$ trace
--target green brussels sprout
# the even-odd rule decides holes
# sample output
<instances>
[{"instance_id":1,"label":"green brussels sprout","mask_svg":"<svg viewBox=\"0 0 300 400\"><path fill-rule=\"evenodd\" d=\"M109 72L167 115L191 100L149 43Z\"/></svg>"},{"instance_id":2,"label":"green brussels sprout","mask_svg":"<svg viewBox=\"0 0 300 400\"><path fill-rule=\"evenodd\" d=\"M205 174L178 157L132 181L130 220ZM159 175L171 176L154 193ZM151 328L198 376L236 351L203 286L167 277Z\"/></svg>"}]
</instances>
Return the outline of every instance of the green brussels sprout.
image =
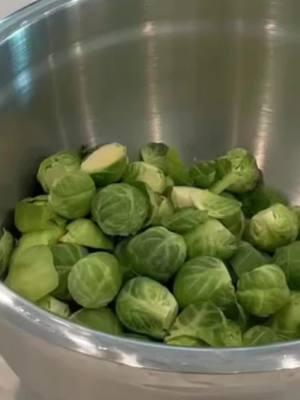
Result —
<instances>
[{"instance_id":1,"label":"green brussels sprout","mask_svg":"<svg viewBox=\"0 0 300 400\"><path fill-rule=\"evenodd\" d=\"M3 228L2 233L2 235L0 239L0 277L3 277L7 270L9 265L9 263L14 246L14 239L11 233Z\"/></svg>"},{"instance_id":2,"label":"green brussels sprout","mask_svg":"<svg viewBox=\"0 0 300 400\"><path fill-rule=\"evenodd\" d=\"M176 317L178 310L178 306L174 297L168 289L152 279L145 277L136 277L127 282L120 292L116 300L116 310L118 317L124 326L131 331L147 335L154 338L163 339Z\"/></svg>"},{"instance_id":3,"label":"green brussels sprout","mask_svg":"<svg viewBox=\"0 0 300 400\"><path fill-rule=\"evenodd\" d=\"M222 219L221 220L222 224L234 235L238 238L242 238L243 235L245 230L246 224L246 220L242 210L238 210L237 213L228 216Z\"/></svg>"},{"instance_id":4,"label":"green brussels sprout","mask_svg":"<svg viewBox=\"0 0 300 400\"><path fill-rule=\"evenodd\" d=\"M203 302L204 301L209 301L222 308L227 306L227 305L235 302L235 292L230 275L224 263L220 260L213 257L204 256L202 257L198 257L188 261L181 267L176 276L174 284L174 295L180 307L183 308L190 304Z\"/></svg>"},{"instance_id":5,"label":"green brussels sprout","mask_svg":"<svg viewBox=\"0 0 300 400\"><path fill-rule=\"evenodd\" d=\"M187 336L180 336L172 339L172 338L167 341L167 344L172 346L189 347L208 347L208 345L204 342L201 340Z\"/></svg>"},{"instance_id":6,"label":"green brussels sprout","mask_svg":"<svg viewBox=\"0 0 300 400\"><path fill-rule=\"evenodd\" d=\"M42 245L24 249L13 257L11 261L7 282L8 287L20 295L29 300L35 302L41 299L52 292L58 285L58 275L53 262L53 257L49 247Z\"/></svg>"},{"instance_id":7,"label":"green brussels sprout","mask_svg":"<svg viewBox=\"0 0 300 400\"><path fill-rule=\"evenodd\" d=\"M252 323L251 317L249 315L237 301L235 298L235 301L228 304L223 311L226 317L236 323L240 328L241 332L245 332L249 327Z\"/></svg>"},{"instance_id":8,"label":"green brussels sprout","mask_svg":"<svg viewBox=\"0 0 300 400\"><path fill-rule=\"evenodd\" d=\"M48 196L43 195L32 198L27 198L18 202L16 206L15 211L14 219L15 225L20 232L24 233L43 230L50 228L54 226L64 226L65 224L64 219L57 215L53 210L48 201Z\"/></svg>"},{"instance_id":9,"label":"green brussels sprout","mask_svg":"<svg viewBox=\"0 0 300 400\"><path fill-rule=\"evenodd\" d=\"M66 173L74 172L80 169L81 162L81 158L77 152L67 151L62 151L50 156L42 161L39 167L37 175L37 180L41 185L44 191L48 193L57 179L61 177Z\"/></svg>"},{"instance_id":10,"label":"green brussels sprout","mask_svg":"<svg viewBox=\"0 0 300 400\"><path fill-rule=\"evenodd\" d=\"M299 230L297 217L295 213L287 207L281 204L276 204L266 209L259 212L250 220L248 231L249 240L257 247L262 250L269 251L273 251L278 247L286 245L296 240Z\"/></svg>"},{"instance_id":11,"label":"green brussels sprout","mask_svg":"<svg viewBox=\"0 0 300 400\"><path fill-rule=\"evenodd\" d=\"M42 245L47 245L51 246L58 242L59 239L64 235L65 231L64 227L55 226L41 231L29 232L22 235L18 243L18 249L24 249L35 246Z\"/></svg>"},{"instance_id":12,"label":"green brussels sprout","mask_svg":"<svg viewBox=\"0 0 300 400\"><path fill-rule=\"evenodd\" d=\"M113 248L113 243L111 239L107 237L93 221L84 218L80 218L69 223L66 228L67 232L60 240L61 242L66 243L71 243L95 249L112 250Z\"/></svg>"},{"instance_id":13,"label":"green brussels sprout","mask_svg":"<svg viewBox=\"0 0 300 400\"><path fill-rule=\"evenodd\" d=\"M38 301L36 304L41 308L48 312L58 316L65 319L69 317L70 313L70 309L68 304L62 302L51 296L46 296Z\"/></svg>"},{"instance_id":14,"label":"green brussels sprout","mask_svg":"<svg viewBox=\"0 0 300 400\"><path fill-rule=\"evenodd\" d=\"M237 148L230 151L223 157L217 160L217 171L219 179L210 189L213 193L219 194L226 190L235 193L242 193L252 191L257 184L260 178L260 173L254 156L244 149ZM230 166L228 163L229 160Z\"/></svg>"},{"instance_id":15,"label":"green brussels sprout","mask_svg":"<svg viewBox=\"0 0 300 400\"><path fill-rule=\"evenodd\" d=\"M275 314L272 317L270 325L280 337L284 340L291 340L300 338L300 292L292 292L288 303Z\"/></svg>"},{"instance_id":16,"label":"green brussels sprout","mask_svg":"<svg viewBox=\"0 0 300 400\"><path fill-rule=\"evenodd\" d=\"M206 189L213 185L215 183L217 176L217 165L215 161L202 161L194 164L190 169L190 175L194 185L199 188Z\"/></svg>"},{"instance_id":17,"label":"green brussels sprout","mask_svg":"<svg viewBox=\"0 0 300 400\"><path fill-rule=\"evenodd\" d=\"M152 227L137 235L130 240L127 246L127 253L133 269L138 275L144 275L162 282L166 282L174 275L184 262L186 257L186 246L183 238L177 234L169 231L163 227Z\"/></svg>"},{"instance_id":18,"label":"green brussels sprout","mask_svg":"<svg viewBox=\"0 0 300 400\"><path fill-rule=\"evenodd\" d=\"M243 338L243 342L244 346L258 346L270 344L282 341L282 340L277 334L274 330L267 326L257 325L252 327L244 333Z\"/></svg>"},{"instance_id":19,"label":"green brussels sprout","mask_svg":"<svg viewBox=\"0 0 300 400\"><path fill-rule=\"evenodd\" d=\"M209 219L208 221L200 225L195 229L185 234L184 237L187 247L188 257L192 258L200 256L210 256L219 258L222 260L230 259L234 254L238 247L238 239L216 219Z\"/></svg>"},{"instance_id":20,"label":"green brussels sprout","mask_svg":"<svg viewBox=\"0 0 300 400\"><path fill-rule=\"evenodd\" d=\"M150 212L149 216L144 225L145 227L150 226L160 225L163 218L167 218L168 216L172 215L174 211L174 207L169 199L152 191L151 189L147 187L146 191L149 201L150 208Z\"/></svg>"},{"instance_id":21,"label":"green brussels sprout","mask_svg":"<svg viewBox=\"0 0 300 400\"><path fill-rule=\"evenodd\" d=\"M197 339L213 347L234 347L242 345L242 338L241 331L238 325L226 318L220 308L209 302L193 304L188 306L179 314L171 328L168 335L164 340L168 344L186 337L193 339Z\"/></svg>"},{"instance_id":22,"label":"green brussels sprout","mask_svg":"<svg viewBox=\"0 0 300 400\"><path fill-rule=\"evenodd\" d=\"M114 236L128 236L137 233L143 226L149 214L149 205L147 197L142 191L135 187L125 183L118 183L116 184L112 184L99 191L94 198L92 205L92 216L104 233Z\"/></svg>"},{"instance_id":23,"label":"green brussels sprout","mask_svg":"<svg viewBox=\"0 0 300 400\"><path fill-rule=\"evenodd\" d=\"M51 188L49 198L49 202L56 213L67 219L74 219L86 216L91 211L91 202L95 192L95 184L91 177L86 173L79 171L75 171L66 174L55 180Z\"/></svg>"},{"instance_id":24,"label":"green brussels sprout","mask_svg":"<svg viewBox=\"0 0 300 400\"><path fill-rule=\"evenodd\" d=\"M172 189L171 195L171 199L175 208L184 208L193 207L203 211L207 212L209 217L213 218L220 219L226 218L237 214L241 207L241 204L236 200L212 193L210 191L191 187L181 187L177 186Z\"/></svg>"},{"instance_id":25,"label":"green brussels sprout","mask_svg":"<svg viewBox=\"0 0 300 400\"><path fill-rule=\"evenodd\" d=\"M81 309L71 315L70 320L75 323L97 331L113 335L121 335L123 331L122 327L119 321L113 311L105 307L100 308L92 310L86 309Z\"/></svg>"},{"instance_id":26,"label":"green brussels sprout","mask_svg":"<svg viewBox=\"0 0 300 400\"><path fill-rule=\"evenodd\" d=\"M124 176L123 181L129 184L134 184L137 182L141 182L146 184L152 190L156 193L163 193L166 189L167 185L166 178L162 170L154 166L141 161L140 161L130 163Z\"/></svg>"},{"instance_id":27,"label":"green brussels sprout","mask_svg":"<svg viewBox=\"0 0 300 400\"><path fill-rule=\"evenodd\" d=\"M290 293L285 276L281 269L277 265L269 264L257 268L251 271L242 274L239 280L237 288L237 296L238 300L244 309L249 312L249 313L259 317L267 317L275 313L289 301Z\"/></svg>"},{"instance_id":28,"label":"green brussels sprout","mask_svg":"<svg viewBox=\"0 0 300 400\"><path fill-rule=\"evenodd\" d=\"M185 208L183 209L179 209L174 211L174 213L170 215L166 215L166 216L162 218L161 224L169 230L181 234L183 234L196 228L200 224L206 221L208 218L207 212L200 210L192 208Z\"/></svg>"},{"instance_id":29,"label":"green brussels sprout","mask_svg":"<svg viewBox=\"0 0 300 400\"><path fill-rule=\"evenodd\" d=\"M126 282L131 279L137 276L137 275L132 268L130 258L127 252L127 248L129 241L129 239L124 239L118 243L115 249L115 255L118 260L122 273L123 278L123 282Z\"/></svg>"},{"instance_id":30,"label":"green brussels sprout","mask_svg":"<svg viewBox=\"0 0 300 400\"><path fill-rule=\"evenodd\" d=\"M103 252L97 252L80 259L73 267L68 278L68 288L72 297L77 303L83 307L93 309L105 306L113 300L119 291L122 281L122 273L117 259L111 254Z\"/></svg>"},{"instance_id":31,"label":"green brussels sprout","mask_svg":"<svg viewBox=\"0 0 300 400\"><path fill-rule=\"evenodd\" d=\"M258 267L265 265L270 261L270 257L263 254L253 247L250 243L246 242L241 242L238 247L237 251L230 260L230 264L238 277L247 272L249 272ZM276 261L275 264L279 265Z\"/></svg>"},{"instance_id":32,"label":"green brussels sprout","mask_svg":"<svg viewBox=\"0 0 300 400\"><path fill-rule=\"evenodd\" d=\"M275 264L281 267L281 268L285 274L289 287L293 290L300 290L300 241L298 241L285 246L279 248L275 251L274 260Z\"/></svg>"},{"instance_id":33,"label":"green brussels sprout","mask_svg":"<svg viewBox=\"0 0 300 400\"><path fill-rule=\"evenodd\" d=\"M102 146L97 149L87 156L87 158L82 162L81 166L81 170L87 173L92 177L95 182L96 186L103 186L120 181L126 170L128 163L127 151L126 147L120 144L116 143L111 143Z\"/></svg>"}]
</instances>

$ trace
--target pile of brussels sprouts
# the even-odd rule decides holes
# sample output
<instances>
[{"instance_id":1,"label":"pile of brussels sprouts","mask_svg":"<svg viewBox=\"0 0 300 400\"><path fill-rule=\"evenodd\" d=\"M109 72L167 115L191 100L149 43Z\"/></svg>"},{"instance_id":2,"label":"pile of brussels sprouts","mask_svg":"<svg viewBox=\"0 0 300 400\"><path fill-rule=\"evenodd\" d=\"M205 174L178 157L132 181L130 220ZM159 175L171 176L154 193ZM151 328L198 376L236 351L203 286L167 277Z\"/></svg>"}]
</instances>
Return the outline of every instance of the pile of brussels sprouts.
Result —
<instances>
[{"instance_id":1,"label":"pile of brussels sprouts","mask_svg":"<svg viewBox=\"0 0 300 400\"><path fill-rule=\"evenodd\" d=\"M287 199L278 191L266 186L254 157L244 149L234 149L216 160L196 162L189 168L185 166L176 150L162 143L150 143L141 148L141 161L129 162L126 147L112 142L87 153L66 151L52 155L41 162L37 174L37 179L44 193L18 202L14 212L15 231L14 236L5 229L0 240L0 273L6 285L13 291L49 312L83 326L103 332L143 340L159 341L173 346L216 347L254 346L300 338L300 245L299 236L300 207L289 205Z\"/></svg>"}]
</instances>

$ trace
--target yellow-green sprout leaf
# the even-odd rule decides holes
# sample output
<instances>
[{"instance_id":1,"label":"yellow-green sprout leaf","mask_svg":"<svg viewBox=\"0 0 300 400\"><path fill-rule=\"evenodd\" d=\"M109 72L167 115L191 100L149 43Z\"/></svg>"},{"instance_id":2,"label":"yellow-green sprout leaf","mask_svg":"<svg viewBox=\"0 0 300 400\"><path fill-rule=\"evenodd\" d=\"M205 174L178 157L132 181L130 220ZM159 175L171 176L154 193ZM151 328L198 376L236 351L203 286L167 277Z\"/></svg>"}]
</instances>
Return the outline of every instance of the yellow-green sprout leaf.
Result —
<instances>
[{"instance_id":1,"label":"yellow-green sprout leaf","mask_svg":"<svg viewBox=\"0 0 300 400\"><path fill-rule=\"evenodd\" d=\"M271 328L267 326L257 325L252 327L244 333L243 338L243 345L246 346L258 346L270 344L282 341L282 340L276 332Z\"/></svg>"},{"instance_id":2,"label":"yellow-green sprout leaf","mask_svg":"<svg viewBox=\"0 0 300 400\"><path fill-rule=\"evenodd\" d=\"M181 234L183 234L194 229L199 225L205 222L208 218L207 212L192 208L186 208L175 210L172 214L164 216L161 221L161 224L169 230Z\"/></svg>"},{"instance_id":3,"label":"yellow-green sprout leaf","mask_svg":"<svg viewBox=\"0 0 300 400\"><path fill-rule=\"evenodd\" d=\"M43 309L48 312L58 316L65 319L69 317L70 315L70 310L69 305L63 302L58 300L55 298L51 296L46 296L37 302L36 304Z\"/></svg>"},{"instance_id":4,"label":"yellow-green sprout leaf","mask_svg":"<svg viewBox=\"0 0 300 400\"><path fill-rule=\"evenodd\" d=\"M3 232L2 235L0 239L0 277L2 277L5 273L6 272L9 265L9 263L14 246L14 239L11 233L3 228Z\"/></svg>"},{"instance_id":5,"label":"yellow-green sprout leaf","mask_svg":"<svg viewBox=\"0 0 300 400\"><path fill-rule=\"evenodd\" d=\"M65 234L65 229L57 226L52 227L41 231L29 232L22 235L18 243L18 248L21 249L27 249L27 248L39 245L47 245L51 246L58 242L58 240Z\"/></svg>"},{"instance_id":6,"label":"yellow-green sprout leaf","mask_svg":"<svg viewBox=\"0 0 300 400\"><path fill-rule=\"evenodd\" d=\"M166 176L164 175L163 171L158 168L154 166L141 161L140 161L130 163L125 174L123 178L124 182L131 184L133 184L136 182L140 182L144 183L150 187L150 189L157 193L162 193L166 190L167 184Z\"/></svg>"},{"instance_id":7,"label":"yellow-green sprout leaf","mask_svg":"<svg viewBox=\"0 0 300 400\"><path fill-rule=\"evenodd\" d=\"M123 331L122 327L118 319L111 309L103 307L98 309L93 310L87 309L81 309L71 315L70 320L75 323L86 327L98 331L113 335L121 335Z\"/></svg>"}]
</instances>

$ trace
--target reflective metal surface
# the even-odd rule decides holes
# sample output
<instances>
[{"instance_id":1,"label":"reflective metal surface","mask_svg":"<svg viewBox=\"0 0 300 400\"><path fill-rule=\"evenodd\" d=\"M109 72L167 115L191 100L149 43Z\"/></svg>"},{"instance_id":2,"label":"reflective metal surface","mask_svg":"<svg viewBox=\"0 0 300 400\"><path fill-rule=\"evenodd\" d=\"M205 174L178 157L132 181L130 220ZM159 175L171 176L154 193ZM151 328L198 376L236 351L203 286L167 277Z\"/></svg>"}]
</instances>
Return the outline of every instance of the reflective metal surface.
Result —
<instances>
[{"instance_id":1,"label":"reflective metal surface","mask_svg":"<svg viewBox=\"0 0 300 400\"><path fill-rule=\"evenodd\" d=\"M300 203L300 134L299 100L300 96L300 0L45 0L18 13L0 24L0 217L5 221L16 200L30 192L33 182L33 174L40 159L58 149L118 140L128 145L133 156L144 142L155 140L171 143L181 149L186 160L216 156L233 146L246 146L255 153L268 181L287 192L293 202ZM79 400L114 399L151 400L154 395L163 400L176 399L297 399L300 386L300 342L249 349L179 349L115 338L78 327L44 313L1 286L0 291L0 351L26 386L40 398L55 400L66 399Z\"/></svg>"}]
</instances>

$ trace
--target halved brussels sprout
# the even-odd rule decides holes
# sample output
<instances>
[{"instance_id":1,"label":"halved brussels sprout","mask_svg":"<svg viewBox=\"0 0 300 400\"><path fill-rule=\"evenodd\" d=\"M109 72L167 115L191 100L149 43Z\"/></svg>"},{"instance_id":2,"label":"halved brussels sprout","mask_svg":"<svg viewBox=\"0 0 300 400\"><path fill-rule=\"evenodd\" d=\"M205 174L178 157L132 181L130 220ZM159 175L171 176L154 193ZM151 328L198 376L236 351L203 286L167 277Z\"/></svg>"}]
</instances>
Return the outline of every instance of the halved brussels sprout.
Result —
<instances>
[{"instance_id":1,"label":"halved brussels sprout","mask_svg":"<svg viewBox=\"0 0 300 400\"><path fill-rule=\"evenodd\" d=\"M273 329L267 326L257 325L252 327L244 333L243 338L243 342L244 346L258 346L270 344L282 341L282 340Z\"/></svg>"},{"instance_id":2,"label":"halved brussels sprout","mask_svg":"<svg viewBox=\"0 0 300 400\"><path fill-rule=\"evenodd\" d=\"M232 257L238 247L238 239L216 219L209 219L208 221L200 225L195 229L185 234L184 237L187 247L188 257L192 258L200 256L210 256L219 258L223 260L226 260Z\"/></svg>"},{"instance_id":3,"label":"halved brussels sprout","mask_svg":"<svg viewBox=\"0 0 300 400\"><path fill-rule=\"evenodd\" d=\"M41 245L48 245L50 246L56 244L60 238L64 235L65 231L64 227L54 226L53 227L40 231L29 232L22 235L18 242L18 249L26 249L30 247Z\"/></svg>"},{"instance_id":4,"label":"halved brussels sprout","mask_svg":"<svg viewBox=\"0 0 300 400\"><path fill-rule=\"evenodd\" d=\"M271 328L284 340L300 339L300 292L292 292L288 303L282 308L272 317L271 322Z\"/></svg>"},{"instance_id":5,"label":"halved brussels sprout","mask_svg":"<svg viewBox=\"0 0 300 400\"><path fill-rule=\"evenodd\" d=\"M127 250L128 258L131 263L132 267L137 274L147 276L162 282L167 282L176 272L184 262L186 257L186 246L183 238L177 234L169 231L163 227L152 227L137 235L130 240L127 246Z\"/></svg>"},{"instance_id":6,"label":"halved brussels sprout","mask_svg":"<svg viewBox=\"0 0 300 400\"><path fill-rule=\"evenodd\" d=\"M68 173L55 180L50 190L49 201L55 212L65 218L70 219L74 219L86 216L91 211L91 202L95 192L95 184L91 177L87 174L80 171Z\"/></svg>"},{"instance_id":7,"label":"halved brussels sprout","mask_svg":"<svg viewBox=\"0 0 300 400\"><path fill-rule=\"evenodd\" d=\"M202 161L194 164L190 169L190 175L195 186L200 188L205 189L209 188L215 182L217 175L216 161Z\"/></svg>"},{"instance_id":8,"label":"halved brussels sprout","mask_svg":"<svg viewBox=\"0 0 300 400\"><path fill-rule=\"evenodd\" d=\"M73 267L68 278L68 285L69 291L73 299L80 305L86 308L94 309L109 304L116 296L121 286L122 280L122 273L117 259L111 254L103 252L97 252L80 259Z\"/></svg>"},{"instance_id":9,"label":"halved brussels sprout","mask_svg":"<svg viewBox=\"0 0 300 400\"><path fill-rule=\"evenodd\" d=\"M144 334L157 339L163 339L176 317L178 309L177 303L174 297L168 289L152 279L144 277L136 277L126 283L119 293L116 302L116 311L119 318L123 325L133 332Z\"/></svg>"},{"instance_id":10,"label":"halved brussels sprout","mask_svg":"<svg viewBox=\"0 0 300 400\"><path fill-rule=\"evenodd\" d=\"M154 166L140 161L130 163L124 176L123 181L129 184L134 184L137 182L142 182L149 186L149 188L155 192L160 194L165 191L167 186L166 177L163 172L163 171L158 168Z\"/></svg>"},{"instance_id":11,"label":"halved brussels sprout","mask_svg":"<svg viewBox=\"0 0 300 400\"><path fill-rule=\"evenodd\" d=\"M121 335L123 331L122 327L119 321L113 311L105 307L93 310L87 309L81 309L71 315L70 320L75 323L86 327L98 331L113 335Z\"/></svg>"},{"instance_id":12,"label":"halved brussels sprout","mask_svg":"<svg viewBox=\"0 0 300 400\"><path fill-rule=\"evenodd\" d=\"M174 294L180 307L183 308L191 304L197 303L205 301L209 301L221 307L224 307L235 302L235 292L230 275L224 263L220 260L216 258L203 256L204 257L198 257L188 261L181 267L176 276L174 284Z\"/></svg>"},{"instance_id":13,"label":"halved brussels sprout","mask_svg":"<svg viewBox=\"0 0 300 400\"><path fill-rule=\"evenodd\" d=\"M173 214L167 215L161 219L161 224L169 230L181 234L183 234L190 231L194 229L199 225L206 221L208 218L207 212L193 208L186 208L182 209L175 210Z\"/></svg>"},{"instance_id":14,"label":"halved brussels sprout","mask_svg":"<svg viewBox=\"0 0 300 400\"><path fill-rule=\"evenodd\" d=\"M0 277L2 277L5 273L6 272L9 265L9 263L14 246L14 239L11 233L3 228L1 239L0 237Z\"/></svg>"},{"instance_id":15,"label":"halved brussels sprout","mask_svg":"<svg viewBox=\"0 0 300 400\"><path fill-rule=\"evenodd\" d=\"M51 296L46 296L37 302L36 304L43 309L48 312L58 316L62 318L68 318L70 314L70 310L69 305L63 302L62 302Z\"/></svg>"},{"instance_id":16,"label":"halved brussels sprout","mask_svg":"<svg viewBox=\"0 0 300 400\"><path fill-rule=\"evenodd\" d=\"M52 187L54 182L59 178L63 176L65 173L69 173L80 169L81 159L78 152L70 151L62 151L50 156L42 161L39 167L37 175L37 179L45 192L49 192Z\"/></svg>"},{"instance_id":17,"label":"halved brussels sprout","mask_svg":"<svg viewBox=\"0 0 300 400\"><path fill-rule=\"evenodd\" d=\"M248 228L248 233L249 239L254 245L262 250L269 251L273 251L278 247L286 245L296 240L299 232L297 215L287 207L281 204L276 204L260 212L251 219Z\"/></svg>"},{"instance_id":18,"label":"halved brussels sprout","mask_svg":"<svg viewBox=\"0 0 300 400\"><path fill-rule=\"evenodd\" d=\"M113 243L111 239L106 236L94 222L88 219L80 218L68 224L66 228L67 232L60 240L61 242L66 243L71 243L95 249L112 250L113 248Z\"/></svg>"},{"instance_id":19,"label":"halved brussels sprout","mask_svg":"<svg viewBox=\"0 0 300 400\"><path fill-rule=\"evenodd\" d=\"M257 268L249 272L242 274L238 282L237 297L241 305L251 314L260 317L267 317L275 313L289 301L290 293L285 276L281 269L277 265L269 264Z\"/></svg>"},{"instance_id":20,"label":"halved brussels sprout","mask_svg":"<svg viewBox=\"0 0 300 400\"><path fill-rule=\"evenodd\" d=\"M95 182L96 186L105 186L109 184L117 182L121 179L124 174L127 167L128 161L127 152L127 148L117 143L111 143L102 146L97 149L87 156L87 158L82 162L81 166L81 170L87 173L92 177Z\"/></svg>"},{"instance_id":21,"label":"halved brussels sprout","mask_svg":"<svg viewBox=\"0 0 300 400\"><path fill-rule=\"evenodd\" d=\"M297 241L286 246L279 248L275 251L274 260L275 265L279 265L285 274L289 287L293 290L300 290L300 241Z\"/></svg>"},{"instance_id":22,"label":"halved brussels sprout","mask_svg":"<svg viewBox=\"0 0 300 400\"><path fill-rule=\"evenodd\" d=\"M93 218L97 223L104 233L114 236L128 236L137 233L143 226L149 214L149 205L147 197L142 191L135 187L125 183L116 183L108 186L98 192L94 198L92 205L92 212Z\"/></svg>"}]
</instances>

